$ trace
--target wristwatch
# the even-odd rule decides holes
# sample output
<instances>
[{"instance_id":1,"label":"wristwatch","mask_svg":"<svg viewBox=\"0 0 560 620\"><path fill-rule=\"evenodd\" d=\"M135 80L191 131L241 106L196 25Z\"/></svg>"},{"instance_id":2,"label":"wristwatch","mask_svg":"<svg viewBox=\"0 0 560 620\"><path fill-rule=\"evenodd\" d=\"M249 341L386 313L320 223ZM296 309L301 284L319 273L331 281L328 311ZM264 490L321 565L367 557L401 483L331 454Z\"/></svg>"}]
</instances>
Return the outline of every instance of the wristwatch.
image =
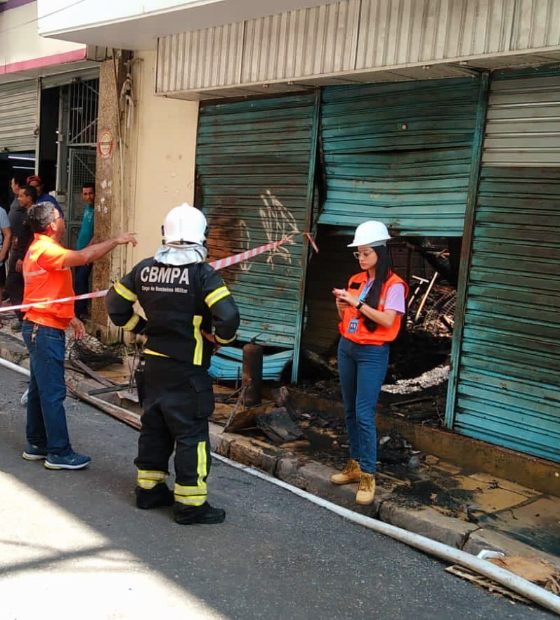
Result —
<instances>
[{"instance_id":1,"label":"wristwatch","mask_svg":"<svg viewBox=\"0 0 560 620\"><path fill-rule=\"evenodd\" d=\"M357 310L361 310L361 309L364 304L364 302L360 300L357 305L356 308Z\"/></svg>"}]
</instances>

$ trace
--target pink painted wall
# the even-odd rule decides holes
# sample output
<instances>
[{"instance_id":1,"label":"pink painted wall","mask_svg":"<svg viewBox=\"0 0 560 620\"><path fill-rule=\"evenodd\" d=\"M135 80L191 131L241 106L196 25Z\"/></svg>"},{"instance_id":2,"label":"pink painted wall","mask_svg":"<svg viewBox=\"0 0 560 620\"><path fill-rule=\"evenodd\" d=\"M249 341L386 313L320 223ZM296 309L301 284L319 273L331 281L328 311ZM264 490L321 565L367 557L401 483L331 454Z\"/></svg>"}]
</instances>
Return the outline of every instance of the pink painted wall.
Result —
<instances>
[{"instance_id":1,"label":"pink painted wall","mask_svg":"<svg viewBox=\"0 0 560 620\"><path fill-rule=\"evenodd\" d=\"M86 49L84 45L40 37L37 30L37 6L35 1L23 0L11 0L7 4L3 5L0 14L0 75L4 75L41 68L51 65L55 65L82 60L86 59Z\"/></svg>"}]
</instances>

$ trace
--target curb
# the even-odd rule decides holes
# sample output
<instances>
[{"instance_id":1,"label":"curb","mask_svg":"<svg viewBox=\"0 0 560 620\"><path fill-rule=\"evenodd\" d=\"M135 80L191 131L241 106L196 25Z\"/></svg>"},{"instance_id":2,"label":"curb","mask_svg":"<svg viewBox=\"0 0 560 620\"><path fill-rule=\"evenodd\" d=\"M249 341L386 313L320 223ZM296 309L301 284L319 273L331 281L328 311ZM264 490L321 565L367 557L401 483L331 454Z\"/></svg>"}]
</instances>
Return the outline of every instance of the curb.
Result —
<instances>
[{"instance_id":1,"label":"curb","mask_svg":"<svg viewBox=\"0 0 560 620\"><path fill-rule=\"evenodd\" d=\"M311 460L295 456L256 439L250 439L236 434L223 432L222 427L210 422L210 438L213 451L234 461L257 468L279 479L353 511L476 555L483 549L500 551L506 554L542 558L560 567L560 559L511 538L498 531L488 529L444 515L432 508L412 509L403 507L391 501L391 493L382 489L377 489L374 503L367 507L356 506L354 499L358 484L339 486L331 484L329 477L338 470Z\"/></svg>"},{"instance_id":2,"label":"curb","mask_svg":"<svg viewBox=\"0 0 560 620\"><path fill-rule=\"evenodd\" d=\"M480 529L478 526L445 516L430 507L417 511L403 508L390 501L390 493L382 489L376 490L376 499L371 506L363 507L355 505L356 484L338 486L331 483L329 477L338 470L317 462L291 455L286 456L284 452L257 440L230 433L224 433L219 425L210 423L210 436L212 447L216 453L246 465L253 466L277 478L356 512L391 524L457 548L462 549L471 533Z\"/></svg>"}]
</instances>

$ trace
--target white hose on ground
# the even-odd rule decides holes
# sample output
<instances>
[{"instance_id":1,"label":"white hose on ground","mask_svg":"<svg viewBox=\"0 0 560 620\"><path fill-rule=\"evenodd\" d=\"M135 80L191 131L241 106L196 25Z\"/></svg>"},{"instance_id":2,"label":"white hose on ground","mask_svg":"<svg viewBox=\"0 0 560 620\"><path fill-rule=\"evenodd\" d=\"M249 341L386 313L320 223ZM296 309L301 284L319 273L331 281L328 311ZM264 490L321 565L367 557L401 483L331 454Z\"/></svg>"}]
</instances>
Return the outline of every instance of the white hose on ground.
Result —
<instances>
[{"instance_id":1,"label":"white hose on ground","mask_svg":"<svg viewBox=\"0 0 560 620\"><path fill-rule=\"evenodd\" d=\"M31 372L27 369L17 364L11 362L2 358L0 358L0 365L19 373L25 375L29 377Z\"/></svg>"},{"instance_id":2,"label":"white hose on ground","mask_svg":"<svg viewBox=\"0 0 560 620\"><path fill-rule=\"evenodd\" d=\"M463 566L494 581L560 615L560 597L529 581L486 560L482 560L471 554L420 535L357 513L316 496L271 476L252 467L240 464L220 455L213 453L213 457L233 467L283 488L290 492L357 524L390 537L403 543L446 561Z\"/></svg>"},{"instance_id":3,"label":"white hose on ground","mask_svg":"<svg viewBox=\"0 0 560 620\"><path fill-rule=\"evenodd\" d=\"M316 496L258 470L235 462L224 456L212 453L214 458L234 468L238 469L289 491L352 522L384 535L453 564L457 564L467 568L492 580L560 615L560 597L507 570L501 568L486 560L482 560L471 554L425 537L357 513ZM0 358L0 365L25 375L29 376L29 371L16 364ZM125 413L131 413L124 409Z\"/></svg>"}]
</instances>

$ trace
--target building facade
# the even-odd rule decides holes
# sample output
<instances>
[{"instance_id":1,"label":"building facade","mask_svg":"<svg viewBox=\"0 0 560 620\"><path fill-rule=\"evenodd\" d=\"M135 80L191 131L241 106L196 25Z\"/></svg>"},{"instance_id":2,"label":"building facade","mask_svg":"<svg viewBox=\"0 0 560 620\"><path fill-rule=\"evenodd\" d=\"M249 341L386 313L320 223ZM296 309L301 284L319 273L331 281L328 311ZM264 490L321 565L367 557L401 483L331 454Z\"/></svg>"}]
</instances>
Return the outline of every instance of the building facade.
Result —
<instances>
[{"instance_id":1,"label":"building facade","mask_svg":"<svg viewBox=\"0 0 560 620\"><path fill-rule=\"evenodd\" d=\"M352 228L368 217L383 220L396 237L438 236L448 239L460 268L446 424L457 432L560 462L559 318L560 278L558 273L560 212L560 4L552 0L418 0L343 0L339 2L193 2L162 0L143 3L141 12L125 1L90 20L88 11L60 0L57 14L51 14L53 3L39 0L39 32L44 36L132 51L118 95L117 124L108 130L107 165L119 158L123 199L111 218L113 228L127 223L140 233L141 243L131 256L119 258L111 273L154 251L159 242L159 224L168 208L191 199L207 213L212 229L209 245L217 258L290 235L295 241L268 256L231 270L225 275L243 311L241 341L256 340L276 350L292 351L295 380L302 346L326 350L336 334L336 320L329 291L351 267L340 256ZM307 231L319 236L328 253L311 257Z\"/></svg>"},{"instance_id":2,"label":"building facade","mask_svg":"<svg viewBox=\"0 0 560 620\"><path fill-rule=\"evenodd\" d=\"M40 37L37 31L37 3L29 0L8 0L0 4L0 204L8 207L10 202L9 182L13 173L41 174L47 191L54 193L66 214L68 222L68 243L74 243L84 210L80 199L81 183L95 180L98 102L99 96L99 60L104 57L104 51L94 47Z\"/></svg>"}]
</instances>

